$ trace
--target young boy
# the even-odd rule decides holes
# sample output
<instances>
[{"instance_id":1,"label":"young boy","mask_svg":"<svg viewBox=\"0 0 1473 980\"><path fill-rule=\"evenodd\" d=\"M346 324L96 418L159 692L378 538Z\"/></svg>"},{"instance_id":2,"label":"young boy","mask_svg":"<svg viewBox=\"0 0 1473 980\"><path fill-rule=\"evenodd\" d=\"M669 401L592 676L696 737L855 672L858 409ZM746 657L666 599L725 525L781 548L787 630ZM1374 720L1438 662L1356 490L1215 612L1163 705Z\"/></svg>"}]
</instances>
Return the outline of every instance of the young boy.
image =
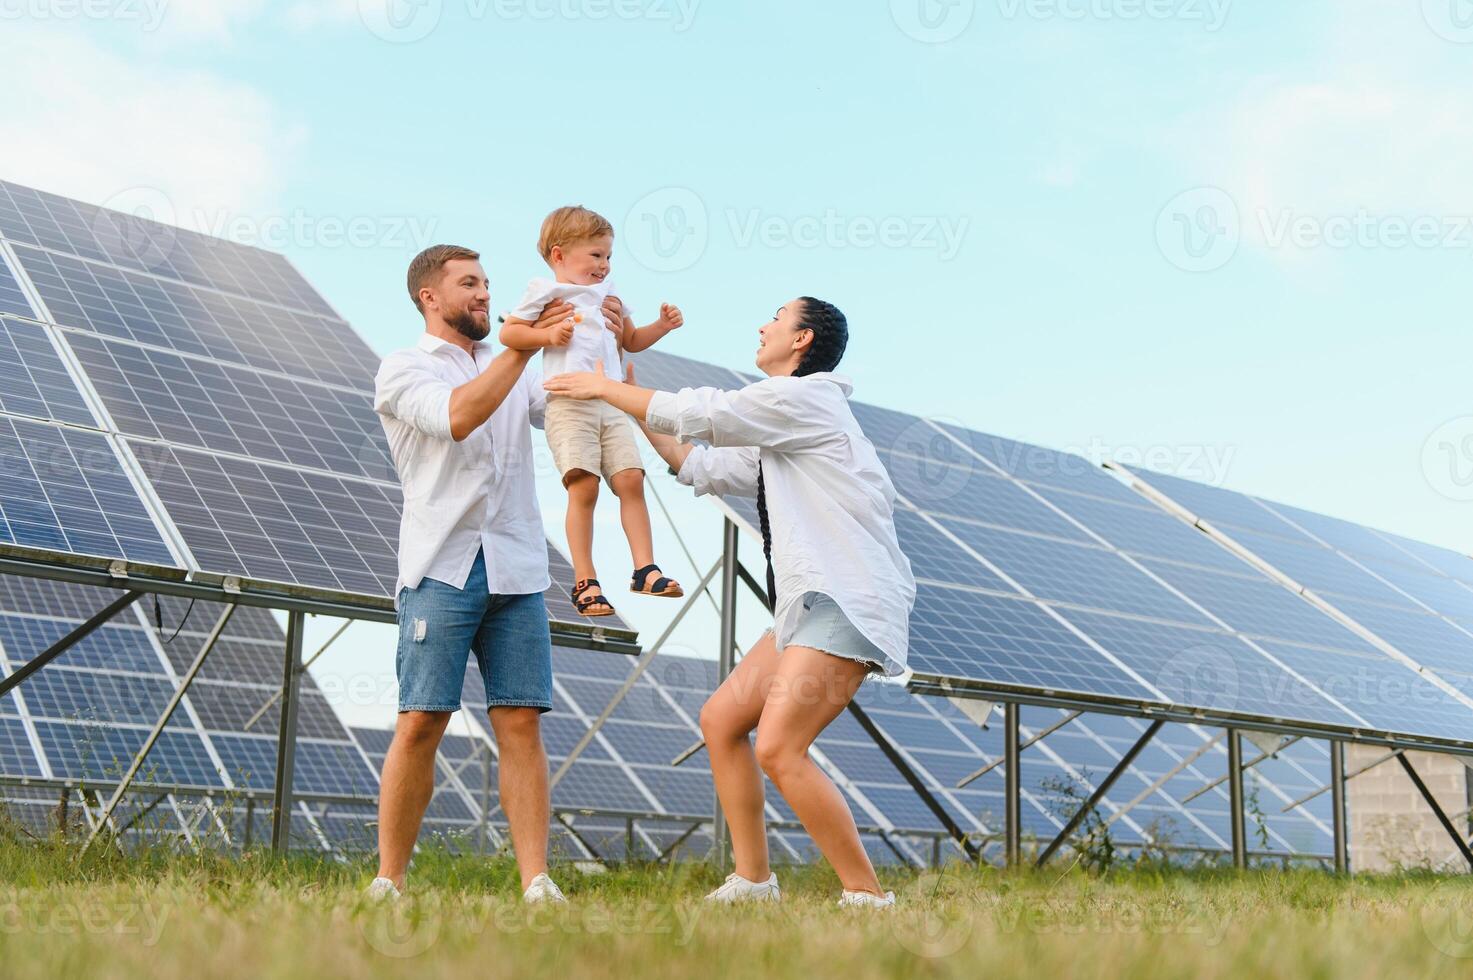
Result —
<instances>
[{"instance_id":1,"label":"young boy","mask_svg":"<svg viewBox=\"0 0 1473 980\"><path fill-rule=\"evenodd\" d=\"M542 349L544 376L599 369L612 377L623 377L621 351L644 351L684 322L680 309L664 303L658 320L637 329L608 280L614 233L609 221L582 206L557 208L543 223L537 249L554 273L554 280L534 278L518 306L507 314L499 339L505 347L520 350ZM650 520L643 493L644 472L629 418L603 402L554 397L547 402L545 433L569 497L566 528L576 580L570 594L576 610L585 617L611 616L615 611L596 579L592 555L593 522L600 475L608 481L620 501L621 519L635 565L630 590L640 594L676 598L684 595L679 583L662 575L654 561ZM543 308L554 299L570 302L576 312L571 320L547 329L533 326ZM617 304L622 310L622 331L606 327L601 308Z\"/></svg>"}]
</instances>

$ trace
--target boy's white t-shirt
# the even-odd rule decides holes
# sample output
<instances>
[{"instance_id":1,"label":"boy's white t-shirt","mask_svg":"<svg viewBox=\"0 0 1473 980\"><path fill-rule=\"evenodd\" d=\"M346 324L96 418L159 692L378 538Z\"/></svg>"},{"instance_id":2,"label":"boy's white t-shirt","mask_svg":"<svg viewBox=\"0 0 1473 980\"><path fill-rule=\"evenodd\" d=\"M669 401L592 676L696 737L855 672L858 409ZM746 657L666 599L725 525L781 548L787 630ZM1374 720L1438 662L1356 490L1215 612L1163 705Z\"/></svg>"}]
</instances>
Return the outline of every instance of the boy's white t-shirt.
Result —
<instances>
[{"instance_id":1,"label":"boy's white t-shirt","mask_svg":"<svg viewBox=\"0 0 1473 980\"><path fill-rule=\"evenodd\" d=\"M518 305L506 315L533 323L540 318L543 309L554 300L568 301L583 320L575 324L572 338L567 346L543 348L543 370L544 377L573 372L594 371L601 361L607 377L622 378L622 371L618 342L614 334L606 325L602 309L603 302L610 295L618 296L611 280L589 285L562 283L540 277L532 280ZM624 314L629 316L629 308L624 306Z\"/></svg>"}]
</instances>

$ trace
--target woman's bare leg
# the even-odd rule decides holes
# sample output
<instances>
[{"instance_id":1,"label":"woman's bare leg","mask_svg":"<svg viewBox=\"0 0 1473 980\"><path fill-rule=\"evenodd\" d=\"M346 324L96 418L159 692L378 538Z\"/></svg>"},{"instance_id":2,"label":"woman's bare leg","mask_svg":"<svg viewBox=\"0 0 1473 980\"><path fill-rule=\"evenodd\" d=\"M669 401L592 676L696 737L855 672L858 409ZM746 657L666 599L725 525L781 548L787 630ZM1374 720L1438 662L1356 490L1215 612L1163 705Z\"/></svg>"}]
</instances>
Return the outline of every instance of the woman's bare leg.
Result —
<instances>
[{"instance_id":1,"label":"woman's bare leg","mask_svg":"<svg viewBox=\"0 0 1473 980\"><path fill-rule=\"evenodd\" d=\"M764 813L763 779L749 737L763 713L764 701L777 667L778 655L771 632L767 634L753 647L701 709L700 723L706 742L715 787L730 832L736 873L752 881L765 881L770 874Z\"/></svg>"},{"instance_id":2,"label":"woman's bare leg","mask_svg":"<svg viewBox=\"0 0 1473 980\"><path fill-rule=\"evenodd\" d=\"M832 865L846 890L883 894L877 877L860 839L848 802L826 774L807 756L808 749L821 732L844 710L870 669L864 664L804 647L789 646L782 651L760 720L755 756L762 769L770 777L827 860Z\"/></svg>"}]
</instances>

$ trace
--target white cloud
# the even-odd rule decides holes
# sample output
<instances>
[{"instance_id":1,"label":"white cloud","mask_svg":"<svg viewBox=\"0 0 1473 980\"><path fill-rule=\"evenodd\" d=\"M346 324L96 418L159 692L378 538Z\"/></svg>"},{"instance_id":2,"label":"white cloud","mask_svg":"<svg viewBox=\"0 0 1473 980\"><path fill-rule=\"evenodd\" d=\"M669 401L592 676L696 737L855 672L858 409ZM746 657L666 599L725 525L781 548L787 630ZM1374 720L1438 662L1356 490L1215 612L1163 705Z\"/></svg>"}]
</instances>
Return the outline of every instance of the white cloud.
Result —
<instances>
[{"instance_id":1,"label":"white cloud","mask_svg":"<svg viewBox=\"0 0 1473 980\"><path fill-rule=\"evenodd\" d=\"M302 134L281 121L269 101L252 88L201 72L168 70L155 63L131 63L75 35L33 30L16 32L8 41L8 93L0 103L0 144L8 148L0 177L100 204L116 199L162 202L177 224L204 230L202 216L221 213L250 214L272 207L285 163Z\"/></svg>"},{"instance_id":2,"label":"white cloud","mask_svg":"<svg viewBox=\"0 0 1473 980\"><path fill-rule=\"evenodd\" d=\"M235 27L255 20L266 8L266 0L152 0L160 5L157 34L166 41L207 39L220 42L229 41Z\"/></svg>"}]
</instances>

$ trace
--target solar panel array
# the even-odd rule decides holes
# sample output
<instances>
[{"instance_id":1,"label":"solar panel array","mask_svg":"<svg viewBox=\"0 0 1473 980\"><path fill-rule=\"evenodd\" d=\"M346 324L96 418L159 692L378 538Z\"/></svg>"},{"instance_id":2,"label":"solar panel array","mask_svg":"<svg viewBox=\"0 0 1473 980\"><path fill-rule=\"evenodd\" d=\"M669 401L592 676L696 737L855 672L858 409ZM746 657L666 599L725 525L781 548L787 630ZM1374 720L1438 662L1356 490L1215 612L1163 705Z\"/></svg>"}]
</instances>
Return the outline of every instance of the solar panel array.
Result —
<instances>
[{"instance_id":1,"label":"solar panel array","mask_svg":"<svg viewBox=\"0 0 1473 980\"><path fill-rule=\"evenodd\" d=\"M0 542L41 551L152 564L357 599L390 597L395 581L401 491L371 399L379 358L282 256L0 181L0 467ZM572 569L553 551L555 585L548 592L550 616L561 622L581 622L563 593ZM605 630L628 632L624 622L604 620Z\"/></svg>"},{"instance_id":2,"label":"solar panel array","mask_svg":"<svg viewBox=\"0 0 1473 980\"><path fill-rule=\"evenodd\" d=\"M1473 745L1473 711L1218 544L1085 459L854 401L851 408L898 489L897 532L916 574L919 594L911 625L910 665L926 687L969 686L994 693L1159 705L1315 729L1407 735ZM751 380L740 374L651 351L636 362L643 382L666 390L695 385L733 386ZM1445 666L1458 655L1451 636L1462 631L1426 613L1414 622L1389 621L1411 609L1376 604L1374 614L1429 662ZM1401 685L1413 691L1420 709L1410 713L1376 686ZM1246 502L1255 527L1281 521L1258 505ZM751 527L749 500L723 502ZM1356 603L1386 601L1365 582ZM1461 599L1461 587L1437 593L1448 609Z\"/></svg>"},{"instance_id":3,"label":"solar panel array","mask_svg":"<svg viewBox=\"0 0 1473 980\"><path fill-rule=\"evenodd\" d=\"M125 772L223 610L218 605L162 599L159 611L166 628L158 630L151 601L144 599L85 638L0 701L0 774L87 782L105 790ZM222 790L271 789L275 780L277 703L285 637L269 612L240 607L137 776L139 782ZM87 619L121 593L30 578L0 577L0 665L7 675ZM378 778L310 677L303 677L294 786L299 792L375 796ZM208 819L191 827L184 814L193 804L186 796L171 793L165 807L155 808L153 829L191 838L213 826L234 841L244 840L244 804L236 801L234 813L223 803L228 791L213 805ZM1 791L12 813L33 828L44 829L55 810L59 794L12 788ZM322 847L321 833L305 818L293 826L298 845ZM269 837L269 803L256 808L254 840ZM141 789L134 799L149 799Z\"/></svg>"}]
</instances>

